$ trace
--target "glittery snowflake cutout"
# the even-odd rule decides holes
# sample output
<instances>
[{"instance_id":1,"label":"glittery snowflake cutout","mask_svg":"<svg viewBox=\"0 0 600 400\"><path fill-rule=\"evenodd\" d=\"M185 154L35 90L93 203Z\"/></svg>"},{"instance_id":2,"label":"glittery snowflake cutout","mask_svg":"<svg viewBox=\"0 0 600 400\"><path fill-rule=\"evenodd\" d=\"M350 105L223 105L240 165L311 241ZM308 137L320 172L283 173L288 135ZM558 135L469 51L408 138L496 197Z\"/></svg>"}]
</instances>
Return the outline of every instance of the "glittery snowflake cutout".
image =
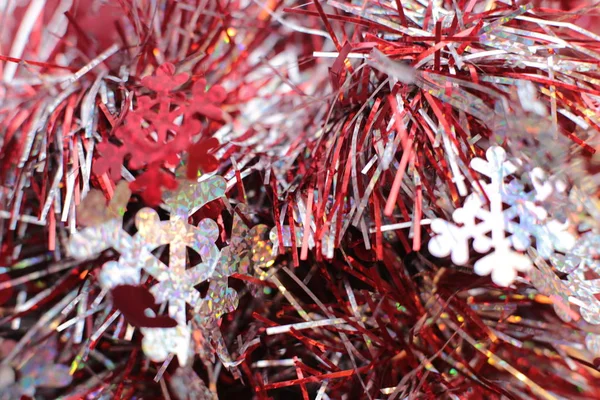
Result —
<instances>
[{"instance_id":1,"label":"glittery snowflake cutout","mask_svg":"<svg viewBox=\"0 0 600 400\"><path fill-rule=\"evenodd\" d=\"M85 225L90 225L71 236L67 244L67 250L70 256L79 260L89 259L103 251L111 248L120 253L118 262L110 261L104 264L99 276L100 285L107 289L126 284L133 285L139 285L141 277L141 269L145 268L151 275L160 274L161 268L159 261L152 255L143 239L138 235L132 236L123 229L123 218L124 206L129 198L130 193L125 182L118 185L113 198L108 206L102 204L103 195L97 191L91 191L78 208L78 212L88 217L84 218Z\"/></svg>"},{"instance_id":2,"label":"glittery snowflake cutout","mask_svg":"<svg viewBox=\"0 0 600 400\"><path fill-rule=\"evenodd\" d=\"M600 275L600 234L590 231L581 235L577 240L572 248L562 254L554 254L550 259L555 267L561 272L567 274L571 274L581 269L581 266L594 272L595 274Z\"/></svg>"},{"instance_id":3,"label":"glittery snowflake cutout","mask_svg":"<svg viewBox=\"0 0 600 400\"><path fill-rule=\"evenodd\" d=\"M223 269L222 274L229 275L236 273L243 274L252 274L264 279L267 270L274 262L273 250L267 226L261 224L250 228L244 221L241 216L247 216L249 212L248 207L244 204L239 204L236 209L232 226L231 239L229 245L222 252L220 263Z\"/></svg>"},{"instance_id":4,"label":"glittery snowflake cutout","mask_svg":"<svg viewBox=\"0 0 600 400\"><path fill-rule=\"evenodd\" d=\"M238 375L230 356L219 328L220 319L223 315L236 309L238 304L237 292L228 286L228 277L235 273L248 271L240 268L240 260L246 256L239 246L229 246L220 251L215 244L219 233L218 227L214 221L207 219L202 220L197 227L188 223L188 218L206 203L225 195L226 182L220 177L213 177L198 184L189 181L180 183L178 190L164 194L166 207L170 213L169 221L160 221L157 214L152 209L142 209L136 216L138 234L143 236L151 249L168 243L170 251L168 267L164 266L164 273L155 277L159 282L150 289L160 303L168 303L169 314L179 322L177 329L143 331L150 335L145 348L150 349L162 340L167 341L164 348L189 346L190 329L186 324L186 308L188 304L193 310L193 317L192 321L194 349L203 359L214 361L215 352L226 367L230 368L233 375ZM187 248L192 249L201 256L201 262L190 266L187 257ZM202 296L195 286L206 281L210 282L205 296ZM152 351L152 356L155 360L171 352L163 349Z\"/></svg>"},{"instance_id":5,"label":"glittery snowflake cutout","mask_svg":"<svg viewBox=\"0 0 600 400\"><path fill-rule=\"evenodd\" d=\"M236 291L228 286L227 277L238 275L250 275L262 280L268 276L268 268L272 265L275 258L268 235L269 229L264 225L257 225L249 228L244 219L249 220L249 208L244 204L239 204L234 213L231 235L229 245L222 249L220 258L209 285L207 293L195 315L192 321L194 331L199 333L193 337L197 352L203 360L213 362L215 353L219 355L222 362L235 376L237 363L232 360L218 327L218 320L224 314L235 310L238 305L238 296ZM251 292L255 295L263 288L256 284L247 283Z\"/></svg>"},{"instance_id":6,"label":"glittery snowflake cutout","mask_svg":"<svg viewBox=\"0 0 600 400\"><path fill-rule=\"evenodd\" d=\"M95 193L82 202L91 210L80 209L92 223L72 236L67 246L70 255L81 260L90 258L109 248L119 252L119 259L104 263L99 276L100 285L113 294L113 306L119 309L131 325L139 327L144 336L142 346L146 355L153 361L164 361L171 354L176 354L181 365L187 363L192 354L198 353L204 361L214 361L215 353L236 377L239 373L236 368L239 363L230 356L219 326L223 315L236 309L239 301L237 292L228 286L228 277L235 275L253 275L263 280L274 259L266 225L257 225L250 228L246 221L250 221L248 207L240 204L235 211L230 242L222 250L216 245L220 229L212 219L203 219L197 225L190 223L190 217L203 206L226 195L226 182L222 177L214 176L199 181L179 180L177 190L163 193L164 207L169 213L169 220L161 220L155 209L147 208L140 209L135 216L136 234L130 235L123 227L123 214L121 204L129 198L129 192L120 193L128 187L121 184L108 208L102 194ZM164 263L151 252L166 244L169 248L168 262ZM190 249L199 255L200 261L192 263L188 256ZM208 290L203 296L196 286L208 281ZM151 280L141 279L144 272L150 276ZM157 311L166 307L166 316ZM258 292L257 288L250 284L252 292ZM128 301L130 294L136 298Z\"/></svg>"},{"instance_id":7,"label":"glittery snowflake cutout","mask_svg":"<svg viewBox=\"0 0 600 400\"><path fill-rule=\"evenodd\" d=\"M146 272L158 282L150 289L159 303L167 303L169 315L177 321L178 326L174 328L142 328L147 333L144 348L151 349L149 355L154 361L167 355L174 349L183 364L183 348L189 349L189 338L191 334L186 321L186 303L199 310L203 301L200 294L194 286L212 277L220 258L220 251L215 243L218 236L218 227L213 220L203 220L197 227L188 223L188 217L205 204L225 195L226 185L222 177L212 177L200 183L182 181L177 190L165 195L166 206L171 216L169 221L160 221L157 212L146 207L138 212L135 219L138 232L132 236L123 229L122 215L116 215L102 211L100 215L109 215L113 218L101 218L92 226L86 227L72 236L67 247L71 256L82 260L92 257L105 250L111 248L120 253L118 261L110 261L104 264L99 276L100 283L104 288L113 289L128 285L139 285L142 271ZM167 243L170 249L169 266L165 265L150 252L156 248ZM187 248L195 250L201 256L202 262L187 268ZM97 198L87 203L94 206L96 211L103 209ZM154 349L156 343L164 339L166 351ZM187 339L187 347L183 345Z\"/></svg>"},{"instance_id":8,"label":"glittery snowflake cutout","mask_svg":"<svg viewBox=\"0 0 600 400\"><path fill-rule=\"evenodd\" d=\"M169 314L184 326L186 322L186 303L196 310L201 307L202 299L196 286L212 277L217 267L221 252L216 245L219 232L217 224L213 220L205 219L195 226L188 223L188 218L198 209L209 202L224 196L227 183L220 177L213 177L198 184L194 182L181 182L179 188L166 198L165 202L170 213L170 220L161 222L157 213L153 209L145 208L139 211L136 216L137 235L141 237L148 248L153 249L163 245L169 245L169 265L161 268L161 273L154 276L158 283L152 287L151 291L161 303L169 302ZM188 267L187 254L188 247L197 252L201 258L201 262Z\"/></svg>"},{"instance_id":9,"label":"glittery snowflake cutout","mask_svg":"<svg viewBox=\"0 0 600 400\"><path fill-rule=\"evenodd\" d=\"M204 298L200 308L192 319L194 350L204 362L214 362L216 353L224 365L236 376L240 375L236 368L237 364L232 359L227 347L219 326L220 317L225 313L233 311L237 308L238 302L237 292L231 288L227 287L227 279L215 279L210 282L206 297Z\"/></svg>"},{"instance_id":10,"label":"glittery snowflake cutout","mask_svg":"<svg viewBox=\"0 0 600 400\"><path fill-rule=\"evenodd\" d=\"M434 256L443 257L450 255L453 262L458 265L465 265L470 258L470 240L473 240L472 247L475 252L485 255L474 263L474 271L481 276L491 274L493 282L501 286L508 286L513 282L519 272L527 272L532 266L530 258L521 253L532 245L532 237L541 256L547 258L556 250L563 251L573 245L573 238L567 231L567 225L548 218L547 211L537 204L548 196L550 188L538 180L539 185L529 192L513 178L508 184L504 181L517 170L517 166L507 159L506 153L501 147L493 146L486 151L486 160L477 158L471 161L471 168L485 176L489 181L479 181L484 193L474 192L467 197L462 207L456 210L452 216L454 223L439 218L432 221L431 228L436 235L429 241L429 250ZM534 173L539 179L540 171Z\"/></svg>"},{"instance_id":11,"label":"glittery snowflake cutout","mask_svg":"<svg viewBox=\"0 0 600 400\"><path fill-rule=\"evenodd\" d=\"M586 322L596 325L600 325L600 302L596 296L600 294L600 279L595 279L587 280L582 272L578 272L568 277L567 285L574 295L570 298L572 302L580 306L579 310L581 315Z\"/></svg>"}]
</instances>

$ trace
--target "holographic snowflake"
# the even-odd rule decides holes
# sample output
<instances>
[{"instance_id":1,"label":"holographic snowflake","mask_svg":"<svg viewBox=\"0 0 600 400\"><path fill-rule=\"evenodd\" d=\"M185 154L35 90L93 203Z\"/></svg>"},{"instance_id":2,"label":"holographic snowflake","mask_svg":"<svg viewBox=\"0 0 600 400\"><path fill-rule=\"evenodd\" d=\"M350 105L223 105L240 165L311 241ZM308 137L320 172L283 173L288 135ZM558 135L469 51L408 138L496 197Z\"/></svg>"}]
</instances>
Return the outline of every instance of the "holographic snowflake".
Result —
<instances>
[{"instance_id":1,"label":"holographic snowflake","mask_svg":"<svg viewBox=\"0 0 600 400\"><path fill-rule=\"evenodd\" d=\"M600 294L600 279L595 279L587 280L584 276L584 271L582 267L582 270L568 276L567 285L574 295L570 297L570 301L580 306L580 313L584 320L591 324L598 325L600 324L600 302L596 297L596 295Z\"/></svg>"},{"instance_id":2,"label":"holographic snowflake","mask_svg":"<svg viewBox=\"0 0 600 400\"><path fill-rule=\"evenodd\" d=\"M136 216L137 235L142 239L146 248L153 250L163 245L169 245L169 266L160 263L161 273L155 274L149 271L158 282L151 290L159 303L168 302L169 314L184 326L186 322L186 303L196 310L200 308L202 300L196 286L212 277L219 261L220 251L216 244L219 232L218 226L213 220L205 219L195 226L188 223L189 217L202 206L225 195L226 183L222 177L212 177L198 184L194 182L180 182L179 188L165 199L166 207L170 212L170 220L161 222L158 215L153 209L145 208L139 211ZM188 266L187 253L188 248L192 249L200 255L202 261L195 265Z\"/></svg>"},{"instance_id":3,"label":"holographic snowflake","mask_svg":"<svg viewBox=\"0 0 600 400\"><path fill-rule=\"evenodd\" d=\"M266 279L268 268L273 265L275 257L273 254L273 248L271 240L269 240L269 230L267 226L260 224L251 228L250 229L240 216L249 216L249 211L248 206L244 204L239 204L236 208L234 215L230 242L228 246L222 250L218 269L215 274L217 276L226 277L236 273L256 276L260 279ZM249 284L251 291L255 293L259 290L257 285Z\"/></svg>"},{"instance_id":4,"label":"holographic snowflake","mask_svg":"<svg viewBox=\"0 0 600 400\"><path fill-rule=\"evenodd\" d=\"M432 220L431 229L436 235L429 241L429 250L434 256L443 257L450 255L453 262L458 265L465 265L470 257L469 241L473 240L472 248L475 252L486 255L474 263L474 271L481 276L491 274L493 282L501 286L508 286L513 282L519 272L527 272L532 266L531 259L521 253L532 245L532 238L535 239L535 246L542 257L547 258L556 251L566 251L574 244L574 238L567 230L568 225L549 218L547 212L538 204L547 198L553 189L539 180L542 175L540 170L532 172L536 179L533 190L528 192L515 178L506 183L506 179L517 171L517 166L507 159L506 153L501 147L493 146L486 151L486 160L478 158L471 161L471 168L488 178L489 182L483 180L479 181L484 193L474 192L467 197L462 207L453 212L454 223L441 219Z\"/></svg>"},{"instance_id":5,"label":"holographic snowflake","mask_svg":"<svg viewBox=\"0 0 600 400\"><path fill-rule=\"evenodd\" d=\"M167 314L176 321L177 326L140 325L144 338L141 344L145 353L152 361L164 361L171 354L176 354L181 365L185 365L195 351L204 359L214 361L214 353L218 354L224 365L234 370L237 364L230 357L219 327L223 315L236 309L238 304L237 292L228 286L228 277L237 274L252 274L262 278L273 261L271 242L267 238L268 228L261 224L250 229L243 221L249 209L241 204L236 211L229 245L220 250L217 244L220 229L212 219L204 219L196 226L188 222L191 215L208 203L225 196L226 182L222 177L214 176L200 182L180 180L177 190L163 194L164 207L169 213L169 220L162 221L156 211L150 208L142 208L135 216L136 233L132 236L123 229L123 213L115 211L123 201L127 202L130 192L114 194L119 201L106 207L103 197L95 193L83 204L94 211L82 209L83 215L100 215L96 218L88 217L92 224L73 235L67 247L73 257L84 260L110 248L120 252L118 260L105 263L99 275L99 282L103 288L112 290L115 301L118 289L142 284L142 271L151 276L149 297L167 308ZM169 245L169 259L166 265L151 252L163 245ZM134 312L143 312L146 317L154 321L158 318L152 308L153 300L147 308L144 304L134 307ZM190 248L200 256L200 262L191 265L188 255ZM203 297L196 287L203 282L209 282L208 292ZM192 309L193 318L188 321L187 307ZM127 190L127 185L118 187Z\"/></svg>"},{"instance_id":6,"label":"holographic snowflake","mask_svg":"<svg viewBox=\"0 0 600 400\"><path fill-rule=\"evenodd\" d=\"M236 309L239 301L237 292L232 288L228 287L228 277L236 274L254 276L260 280L264 280L267 276L267 271L274 261L271 243L268 239L268 228L264 225L257 225L251 228L243 221L249 217L249 208L244 204L239 204L234 212L232 228L229 245L221 250L220 258L210 280L206 296L201 299L200 306L196 309L192 322L194 333L195 350L205 362L214 362L214 354L218 354L222 363L235 375L240 376L236 368L239 362L233 361L227 349L219 328L219 320L223 315ZM249 290L256 295L262 287L248 282Z\"/></svg>"},{"instance_id":7,"label":"holographic snowflake","mask_svg":"<svg viewBox=\"0 0 600 400\"><path fill-rule=\"evenodd\" d=\"M108 289L124 284L139 285L141 277L140 272L143 267L152 275L158 274L161 270L159 262L151 253L142 238L138 235L132 236L123 229L123 212L110 211L120 209L126 204L131 193L126 184L118 185L113 198L107 207L102 201L104 196L98 191L92 191L83 201L78 210L78 214L85 216L89 226L72 235L67 245L67 252L75 259L84 260L95 256L101 252L111 248L120 253L118 263L112 262L105 263L99 275L99 280L102 287Z\"/></svg>"}]
</instances>

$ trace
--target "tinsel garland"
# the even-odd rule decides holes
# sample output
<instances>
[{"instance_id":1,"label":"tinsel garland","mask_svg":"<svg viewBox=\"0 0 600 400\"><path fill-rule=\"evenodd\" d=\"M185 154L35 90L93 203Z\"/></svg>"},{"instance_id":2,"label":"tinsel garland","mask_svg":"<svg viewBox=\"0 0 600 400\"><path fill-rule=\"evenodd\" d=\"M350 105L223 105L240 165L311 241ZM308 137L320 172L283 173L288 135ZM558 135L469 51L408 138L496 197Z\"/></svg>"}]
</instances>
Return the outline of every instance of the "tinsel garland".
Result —
<instances>
[{"instance_id":1,"label":"tinsel garland","mask_svg":"<svg viewBox=\"0 0 600 400\"><path fill-rule=\"evenodd\" d=\"M600 41L596 2L436 1L317 1L300 4L284 0L145 0L110 2L90 0L18 0L1 3L0 76L0 399L76 399L349 398L430 399L600 399L596 358L600 356L600 212L597 150L600 126Z\"/></svg>"}]
</instances>

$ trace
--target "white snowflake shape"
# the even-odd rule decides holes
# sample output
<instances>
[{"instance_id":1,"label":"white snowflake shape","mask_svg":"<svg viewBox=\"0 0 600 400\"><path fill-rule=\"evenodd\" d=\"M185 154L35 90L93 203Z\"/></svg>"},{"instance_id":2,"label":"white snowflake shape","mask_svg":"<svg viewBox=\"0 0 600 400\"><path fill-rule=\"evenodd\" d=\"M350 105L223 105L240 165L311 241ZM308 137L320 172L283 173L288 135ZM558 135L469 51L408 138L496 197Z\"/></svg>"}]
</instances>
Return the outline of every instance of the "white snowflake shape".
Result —
<instances>
[{"instance_id":1,"label":"white snowflake shape","mask_svg":"<svg viewBox=\"0 0 600 400\"><path fill-rule=\"evenodd\" d=\"M432 220L431 229L436 235L429 241L429 250L433 256L444 257L450 255L453 262L458 265L465 265L470 257L469 241L473 238L473 250L481 254L489 253L474 263L474 271L481 276L491 274L492 281L501 286L508 286L513 282L519 272L527 272L532 266L531 259L520 252L526 250L531 244L531 237L536 238L536 246L543 257L548 258L554 251L568 249L573 243L573 238L566 230L568 226L549 219L546 211L536 203L548 197L550 188L540 179L540 170L534 173L536 180L533 187L540 190L526 194L516 179L505 185L505 178L516 172L517 167L507 159L506 152L501 147L493 146L486 151L486 160L478 158L472 160L470 166L475 170L488 178L491 182L479 181L484 193L472 193L466 199L462 207L453 212L454 223L441 219Z\"/></svg>"}]
</instances>

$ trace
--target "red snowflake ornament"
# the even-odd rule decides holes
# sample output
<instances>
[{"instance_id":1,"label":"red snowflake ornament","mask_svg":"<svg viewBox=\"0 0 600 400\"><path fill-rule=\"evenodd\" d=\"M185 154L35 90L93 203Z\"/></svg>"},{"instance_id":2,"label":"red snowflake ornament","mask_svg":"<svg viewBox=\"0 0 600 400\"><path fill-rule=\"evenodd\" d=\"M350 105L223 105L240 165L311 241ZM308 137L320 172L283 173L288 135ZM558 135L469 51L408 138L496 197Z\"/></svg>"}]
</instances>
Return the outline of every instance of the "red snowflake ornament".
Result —
<instances>
[{"instance_id":1,"label":"red snowflake ornament","mask_svg":"<svg viewBox=\"0 0 600 400\"><path fill-rule=\"evenodd\" d=\"M124 123L115 130L115 137L122 143L121 147L105 140L97 146L99 157L94 161L93 172L99 175L107 173L112 180L116 181L121 178L121 169L124 163L133 171L146 170L129 186L132 191L142 192L142 197L151 205L160 204L162 187L172 190L178 186L175 178L164 171L162 167L173 168L180 162L181 154L189 148L193 138L202 132L202 123L196 118L199 113L210 120L223 120L223 113L220 107L226 97L226 92L221 86L215 85L206 91L206 79L199 80L191 88L191 98L187 98L184 92L177 90L189 80L189 75L185 73L176 74L174 64L167 63L160 66L153 75L143 78L141 82L144 87L151 90L152 94L138 96L136 107L125 116ZM205 172L213 171L218 167L218 160L208 152L219 146L219 141L209 139L192 146L188 175L195 177L199 169Z\"/></svg>"},{"instance_id":2,"label":"red snowflake ornament","mask_svg":"<svg viewBox=\"0 0 600 400\"><path fill-rule=\"evenodd\" d=\"M206 79L201 79L194 84L192 90L192 101L190 107L192 111L200 114L212 120L219 121L223 121L223 112L220 106L224 101L226 97L225 89L222 86L216 85L207 90L206 87Z\"/></svg>"},{"instance_id":3,"label":"red snowflake ornament","mask_svg":"<svg viewBox=\"0 0 600 400\"><path fill-rule=\"evenodd\" d=\"M206 139L203 139L190 147L188 151L189 155L187 169L187 175L188 179L195 180L198 176L198 171L205 173L214 171L219 165L219 161L211 154L212 150L218 148L219 144L220 144L218 140L214 138L210 138Z\"/></svg>"},{"instance_id":4,"label":"red snowflake ornament","mask_svg":"<svg viewBox=\"0 0 600 400\"><path fill-rule=\"evenodd\" d=\"M100 175L107 173L113 181L117 181L121 179L121 168L124 162L124 159L128 153L128 148L125 146L118 146L106 141L98 144L96 148L101 157L95 160L92 170L95 174Z\"/></svg>"},{"instance_id":5,"label":"red snowflake ornament","mask_svg":"<svg viewBox=\"0 0 600 400\"><path fill-rule=\"evenodd\" d=\"M200 122L184 115L185 108L179 107L174 110L170 110L171 106L170 101L157 102L143 96L138 103L138 109L130 113L126 124L120 133L120 137L129 143L132 156L129 166L133 169L139 169L147 165L158 161L162 161L170 165L176 165L179 159L179 154L188 147L192 137L200 133L202 126ZM183 116L183 121L179 126L175 121ZM153 110L158 105L158 111Z\"/></svg>"},{"instance_id":6,"label":"red snowflake ornament","mask_svg":"<svg viewBox=\"0 0 600 400\"><path fill-rule=\"evenodd\" d=\"M164 171L158 166L154 166L136 178L136 180L130 183L130 189L134 192L139 192L141 196L148 205L153 206L159 205L162 199L162 189L163 187L169 190L174 190L178 187L178 183L174 176Z\"/></svg>"},{"instance_id":7,"label":"red snowflake ornament","mask_svg":"<svg viewBox=\"0 0 600 400\"><path fill-rule=\"evenodd\" d=\"M156 70L155 75L143 78L141 82L143 86L160 94L164 94L174 90L185 83L189 79L189 75L186 73L182 73L175 75L175 66L170 63L163 64Z\"/></svg>"}]
</instances>

